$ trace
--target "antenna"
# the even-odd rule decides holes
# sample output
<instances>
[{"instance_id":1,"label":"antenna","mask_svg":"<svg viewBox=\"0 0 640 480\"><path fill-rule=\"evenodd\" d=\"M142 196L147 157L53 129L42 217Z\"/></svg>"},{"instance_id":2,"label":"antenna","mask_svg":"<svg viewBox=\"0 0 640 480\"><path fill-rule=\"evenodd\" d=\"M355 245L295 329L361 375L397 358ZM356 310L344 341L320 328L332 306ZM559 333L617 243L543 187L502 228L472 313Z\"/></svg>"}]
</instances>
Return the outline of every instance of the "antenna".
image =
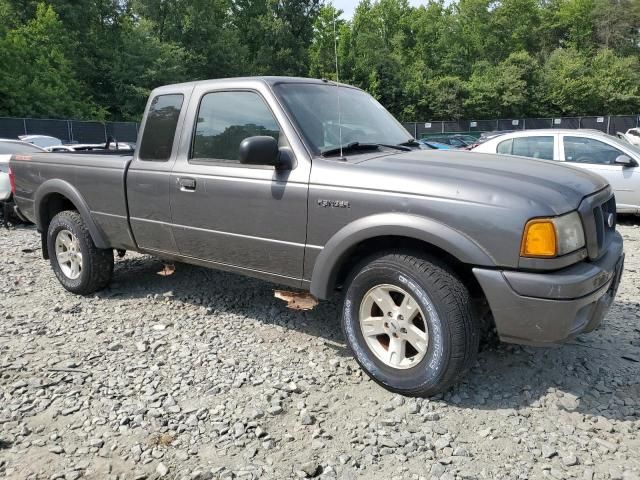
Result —
<instances>
[{"instance_id":1,"label":"antenna","mask_svg":"<svg viewBox=\"0 0 640 480\"><path fill-rule=\"evenodd\" d=\"M334 34L334 52L335 62L336 84L337 101L338 117L339 139L340 153L340 159L343 159L342 136L341 113L340 101L339 82L338 53L337 48L337 33L336 24L337 10L334 6L333 26Z\"/></svg>"}]
</instances>

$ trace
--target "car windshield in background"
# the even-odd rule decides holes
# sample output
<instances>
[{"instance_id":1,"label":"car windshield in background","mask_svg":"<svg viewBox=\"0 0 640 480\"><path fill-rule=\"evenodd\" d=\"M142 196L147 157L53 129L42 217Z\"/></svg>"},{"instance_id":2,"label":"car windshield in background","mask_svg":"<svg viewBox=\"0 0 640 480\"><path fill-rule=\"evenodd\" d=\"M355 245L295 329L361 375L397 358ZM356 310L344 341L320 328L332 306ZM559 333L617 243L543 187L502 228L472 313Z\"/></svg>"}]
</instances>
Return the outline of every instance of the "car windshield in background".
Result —
<instances>
[{"instance_id":1,"label":"car windshield in background","mask_svg":"<svg viewBox=\"0 0 640 480\"><path fill-rule=\"evenodd\" d=\"M360 90L341 86L337 88L335 84L290 83L277 85L275 89L311 148L316 155L351 143L397 145L410 141L412 137L392 115L370 95Z\"/></svg>"},{"instance_id":2,"label":"car windshield in background","mask_svg":"<svg viewBox=\"0 0 640 480\"><path fill-rule=\"evenodd\" d=\"M7 154L11 155L25 153L33 153L42 152L43 150L36 146L30 144L18 142L0 142L0 154L7 155Z\"/></svg>"},{"instance_id":3,"label":"car windshield in background","mask_svg":"<svg viewBox=\"0 0 640 480\"><path fill-rule=\"evenodd\" d=\"M48 147L62 145L62 141L57 138L49 136L36 135L32 136L26 135L28 136L20 137L23 141L30 143L42 148L46 148Z\"/></svg>"}]
</instances>

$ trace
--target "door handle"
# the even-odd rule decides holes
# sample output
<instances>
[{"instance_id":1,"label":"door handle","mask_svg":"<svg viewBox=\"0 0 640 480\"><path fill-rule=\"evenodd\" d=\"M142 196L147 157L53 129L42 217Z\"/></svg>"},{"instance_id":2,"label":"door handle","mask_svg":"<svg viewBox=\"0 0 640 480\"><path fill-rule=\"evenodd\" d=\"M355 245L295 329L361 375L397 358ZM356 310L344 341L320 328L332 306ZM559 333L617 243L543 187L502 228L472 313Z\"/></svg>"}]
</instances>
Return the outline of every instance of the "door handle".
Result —
<instances>
[{"instance_id":1,"label":"door handle","mask_svg":"<svg viewBox=\"0 0 640 480\"><path fill-rule=\"evenodd\" d=\"M191 192L196 190L196 180L192 178L179 178L178 181L180 188L181 191L186 191Z\"/></svg>"}]
</instances>

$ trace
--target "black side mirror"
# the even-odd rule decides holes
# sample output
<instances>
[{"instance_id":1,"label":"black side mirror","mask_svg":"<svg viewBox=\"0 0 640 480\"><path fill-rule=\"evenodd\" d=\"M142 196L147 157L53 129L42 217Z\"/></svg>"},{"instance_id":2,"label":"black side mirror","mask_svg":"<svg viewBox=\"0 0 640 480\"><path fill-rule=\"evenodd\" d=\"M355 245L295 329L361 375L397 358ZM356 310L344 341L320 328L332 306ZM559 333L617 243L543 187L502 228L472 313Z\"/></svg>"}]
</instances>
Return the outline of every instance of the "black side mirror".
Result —
<instances>
[{"instance_id":1,"label":"black side mirror","mask_svg":"<svg viewBox=\"0 0 640 480\"><path fill-rule=\"evenodd\" d=\"M277 169L286 168L286 163L282 162L278 145L277 140L270 136L252 136L244 139L241 143L239 149L239 155L240 163L250 165L268 165L273 166Z\"/></svg>"},{"instance_id":2,"label":"black side mirror","mask_svg":"<svg viewBox=\"0 0 640 480\"><path fill-rule=\"evenodd\" d=\"M633 167L638 166L638 163L627 155L619 155L619 156L615 158L614 162L616 165L620 165L624 167Z\"/></svg>"}]
</instances>

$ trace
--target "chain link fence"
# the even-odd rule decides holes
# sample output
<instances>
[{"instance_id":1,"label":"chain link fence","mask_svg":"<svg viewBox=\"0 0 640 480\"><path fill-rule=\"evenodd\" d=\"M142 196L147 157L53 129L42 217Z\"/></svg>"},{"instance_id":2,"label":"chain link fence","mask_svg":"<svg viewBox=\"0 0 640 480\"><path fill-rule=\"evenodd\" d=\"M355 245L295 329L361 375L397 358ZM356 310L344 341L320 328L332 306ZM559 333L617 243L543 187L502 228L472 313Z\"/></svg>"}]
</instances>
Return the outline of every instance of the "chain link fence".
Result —
<instances>
[{"instance_id":1,"label":"chain link fence","mask_svg":"<svg viewBox=\"0 0 640 480\"><path fill-rule=\"evenodd\" d=\"M21 135L46 135L58 138L64 143L98 144L105 143L110 136L121 142L137 143L139 123L133 122L104 122L69 120L21 118L0 117L0 138L10 138L14 139Z\"/></svg>"},{"instance_id":2,"label":"chain link fence","mask_svg":"<svg viewBox=\"0 0 640 480\"><path fill-rule=\"evenodd\" d=\"M437 121L423 122L406 122L402 124L416 139L432 135L455 133L478 133L496 131L551 128L584 129L596 129L614 135L618 132L626 132L629 128L640 127L640 115L612 116L563 117L547 118L530 118L479 120Z\"/></svg>"}]
</instances>

